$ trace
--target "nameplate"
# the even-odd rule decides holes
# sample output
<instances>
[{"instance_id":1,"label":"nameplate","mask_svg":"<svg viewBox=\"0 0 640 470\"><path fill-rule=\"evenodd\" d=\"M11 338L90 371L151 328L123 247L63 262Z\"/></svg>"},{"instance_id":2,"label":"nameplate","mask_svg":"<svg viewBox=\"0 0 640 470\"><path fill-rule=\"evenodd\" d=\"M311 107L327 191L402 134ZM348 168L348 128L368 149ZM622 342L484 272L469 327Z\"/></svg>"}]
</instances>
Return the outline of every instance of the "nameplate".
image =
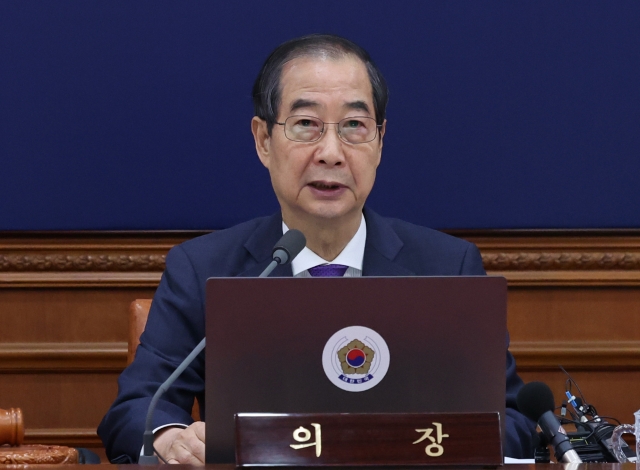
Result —
<instances>
[{"instance_id":1,"label":"nameplate","mask_svg":"<svg viewBox=\"0 0 640 470\"><path fill-rule=\"evenodd\" d=\"M499 412L491 413L386 413L364 414L277 414L245 413L235 414L236 434L236 466L243 466L490 466L499 466L503 463Z\"/></svg>"}]
</instances>

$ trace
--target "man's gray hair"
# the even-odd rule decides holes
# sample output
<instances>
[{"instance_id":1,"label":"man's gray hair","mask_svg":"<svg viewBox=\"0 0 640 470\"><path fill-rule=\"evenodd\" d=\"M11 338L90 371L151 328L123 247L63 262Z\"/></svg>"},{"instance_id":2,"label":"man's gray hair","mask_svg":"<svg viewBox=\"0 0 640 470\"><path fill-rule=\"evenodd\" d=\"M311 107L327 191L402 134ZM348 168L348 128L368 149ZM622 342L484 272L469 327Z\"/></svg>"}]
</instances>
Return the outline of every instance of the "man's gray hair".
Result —
<instances>
[{"instance_id":1,"label":"man's gray hair","mask_svg":"<svg viewBox=\"0 0 640 470\"><path fill-rule=\"evenodd\" d=\"M281 86L280 81L284 65L291 60L302 57L328 57L334 59L339 59L351 55L361 60L366 67L373 92L373 99L376 123L380 125L384 122L388 100L388 89L386 81L366 50L351 41L335 35L315 34L290 40L278 46L269 56L263 65L253 87L252 95L254 104L255 115L266 121L269 134L277 120L281 98Z\"/></svg>"}]
</instances>

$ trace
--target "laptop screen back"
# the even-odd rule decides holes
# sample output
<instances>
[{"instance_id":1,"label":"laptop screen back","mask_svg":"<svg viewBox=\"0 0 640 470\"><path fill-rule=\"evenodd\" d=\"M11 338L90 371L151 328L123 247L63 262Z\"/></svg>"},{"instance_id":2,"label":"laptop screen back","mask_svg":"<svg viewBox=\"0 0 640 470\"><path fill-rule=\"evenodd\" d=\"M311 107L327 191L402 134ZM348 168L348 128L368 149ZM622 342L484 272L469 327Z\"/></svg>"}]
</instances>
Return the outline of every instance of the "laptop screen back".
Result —
<instances>
[{"instance_id":1,"label":"laptop screen back","mask_svg":"<svg viewBox=\"0 0 640 470\"><path fill-rule=\"evenodd\" d=\"M323 412L444 412L499 411L504 425L506 366L506 279L499 277L388 277L334 278L212 278L207 281L206 303L206 463L234 462L234 414L242 412L286 413Z\"/></svg>"}]
</instances>

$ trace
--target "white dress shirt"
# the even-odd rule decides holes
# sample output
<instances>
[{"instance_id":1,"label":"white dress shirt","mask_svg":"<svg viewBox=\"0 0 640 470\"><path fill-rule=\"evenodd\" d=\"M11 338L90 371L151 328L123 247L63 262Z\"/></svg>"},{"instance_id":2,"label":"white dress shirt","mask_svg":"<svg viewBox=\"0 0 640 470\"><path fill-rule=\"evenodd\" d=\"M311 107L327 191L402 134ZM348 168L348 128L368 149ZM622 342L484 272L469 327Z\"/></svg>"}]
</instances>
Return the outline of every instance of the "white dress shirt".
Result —
<instances>
[{"instance_id":1,"label":"white dress shirt","mask_svg":"<svg viewBox=\"0 0 640 470\"><path fill-rule=\"evenodd\" d=\"M291 264L294 277L311 277L308 269L325 264L337 264L347 266L348 267L343 277L361 277L366 237L366 223L363 215L360 225L356 233L343 250L333 261L328 261L322 258L305 246ZM289 229L283 220L282 226L284 235Z\"/></svg>"}]
</instances>

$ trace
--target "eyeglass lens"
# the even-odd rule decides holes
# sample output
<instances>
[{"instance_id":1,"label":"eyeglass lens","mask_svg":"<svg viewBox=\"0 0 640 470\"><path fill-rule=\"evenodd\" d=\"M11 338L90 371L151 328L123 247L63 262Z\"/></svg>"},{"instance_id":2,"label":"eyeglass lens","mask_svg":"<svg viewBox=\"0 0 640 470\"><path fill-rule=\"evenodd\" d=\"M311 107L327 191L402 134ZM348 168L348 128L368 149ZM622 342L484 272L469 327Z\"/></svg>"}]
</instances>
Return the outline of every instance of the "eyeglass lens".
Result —
<instances>
[{"instance_id":1,"label":"eyeglass lens","mask_svg":"<svg viewBox=\"0 0 640 470\"><path fill-rule=\"evenodd\" d=\"M309 116L289 116L285 122L285 136L291 140L303 142L312 142L320 139L325 128L325 124L322 120ZM344 119L337 123L339 136L348 143L365 143L375 139L377 128L375 119L367 117L350 117ZM336 124L334 123L325 123L327 124Z\"/></svg>"}]
</instances>

